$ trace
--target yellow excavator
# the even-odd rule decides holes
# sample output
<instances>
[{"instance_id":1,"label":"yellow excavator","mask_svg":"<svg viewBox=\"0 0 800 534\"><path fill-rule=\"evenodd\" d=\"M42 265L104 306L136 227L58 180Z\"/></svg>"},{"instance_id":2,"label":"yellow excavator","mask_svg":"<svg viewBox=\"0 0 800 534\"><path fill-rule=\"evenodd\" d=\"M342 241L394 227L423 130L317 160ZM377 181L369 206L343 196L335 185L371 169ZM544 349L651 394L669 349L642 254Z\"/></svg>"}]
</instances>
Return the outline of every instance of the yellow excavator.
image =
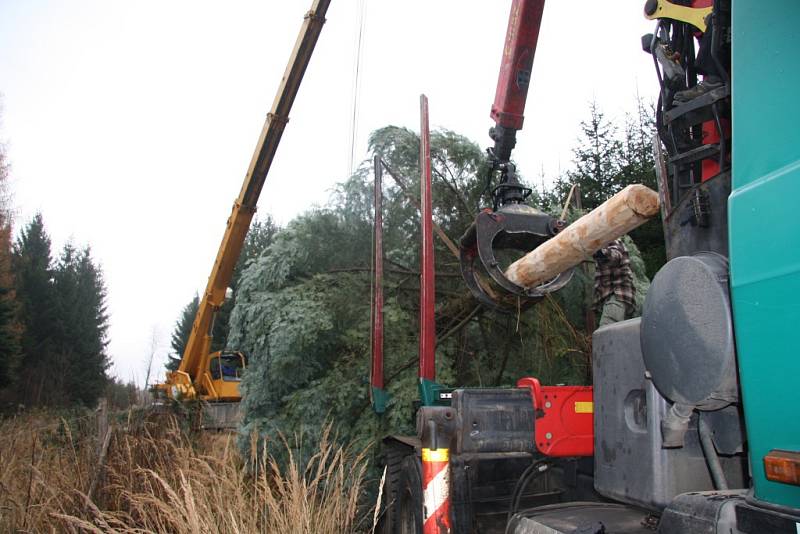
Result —
<instances>
[{"instance_id":1,"label":"yellow excavator","mask_svg":"<svg viewBox=\"0 0 800 534\"><path fill-rule=\"evenodd\" d=\"M212 270L178 369L167 373L165 382L154 387L158 394L177 400L201 400L209 403L206 411L210 420L218 422L220 427L228 426L238 413L238 403L241 399L239 388L242 373L247 365L245 354L234 350L225 350L211 353L212 331L215 318L226 298L230 297L229 285L252 219L256 211L256 205L273 160L295 98L324 23L330 0L315 0L306 15L271 109L263 127L239 195L233 206Z\"/></svg>"}]
</instances>

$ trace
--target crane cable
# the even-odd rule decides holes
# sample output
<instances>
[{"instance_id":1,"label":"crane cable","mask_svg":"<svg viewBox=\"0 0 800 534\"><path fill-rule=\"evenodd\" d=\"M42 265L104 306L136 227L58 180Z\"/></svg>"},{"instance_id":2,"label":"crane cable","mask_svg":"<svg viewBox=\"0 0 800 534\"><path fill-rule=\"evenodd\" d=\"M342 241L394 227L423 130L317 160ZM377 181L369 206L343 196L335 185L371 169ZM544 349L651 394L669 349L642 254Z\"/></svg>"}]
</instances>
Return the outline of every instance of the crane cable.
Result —
<instances>
[{"instance_id":1,"label":"crane cable","mask_svg":"<svg viewBox=\"0 0 800 534\"><path fill-rule=\"evenodd\" d=\"M361 65L366 29L366 0L359 0L358 5L358 30L356 38L352 92L350 135L350 151L348 165L348 177L353 175L355 170L354 166L355 158L355 148L358 130L358 120L361 77Z\"/></svg>"}]
</instances>

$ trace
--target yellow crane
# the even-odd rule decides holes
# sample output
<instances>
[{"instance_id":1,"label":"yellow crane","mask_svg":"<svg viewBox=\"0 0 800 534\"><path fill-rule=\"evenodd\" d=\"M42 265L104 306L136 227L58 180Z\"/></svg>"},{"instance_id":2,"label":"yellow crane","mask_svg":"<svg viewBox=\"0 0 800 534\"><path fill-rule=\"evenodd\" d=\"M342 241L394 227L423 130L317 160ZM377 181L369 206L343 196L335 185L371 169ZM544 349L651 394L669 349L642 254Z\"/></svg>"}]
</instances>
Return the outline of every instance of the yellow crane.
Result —
<instances>
[{"instance_id":1,"label":"yellow crane","mask_svg":"<svg viewBox=\"0 0 800 534\"><path fill-rule=\"evenodd\" d=\"M157 390L176 400L197 399L214 403L238 403L241 399L239 388L241 373L247 365L245 356L240 351L228 350L211 353L212 331L215 317L228 296L230 282L252 219L256 211L256 205L287 122L291 108L324 23L330 0L315 0L306 15L270 111L263 127L239 195L234 204L212 270L178 369L167 373L166 381L156 386Z\"/></svg>"}]
</instances>

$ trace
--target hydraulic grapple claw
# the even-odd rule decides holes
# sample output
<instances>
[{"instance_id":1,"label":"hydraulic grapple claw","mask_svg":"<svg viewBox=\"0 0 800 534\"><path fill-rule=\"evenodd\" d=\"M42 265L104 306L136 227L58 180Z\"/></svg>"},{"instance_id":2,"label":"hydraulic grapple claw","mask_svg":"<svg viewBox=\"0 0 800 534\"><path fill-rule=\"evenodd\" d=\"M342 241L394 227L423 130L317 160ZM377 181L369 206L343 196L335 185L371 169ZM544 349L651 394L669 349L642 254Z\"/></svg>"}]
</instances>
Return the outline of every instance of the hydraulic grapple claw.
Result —
<instances>
[{"instance_id":1,"label":"hydraulic grapple claw","mask_svg":"<svg viewBox=\"0 0 800 534\"><path fill-rule=\"evenodd\" d=\"M507 250L525 253L537 247L558 232L562 226L562 222L530 206L515 203L507 204L496 211L482 210L460 240L460 259L462 275L471 292L483 304L501 311L515 311L529 306L542 299L548 293L562 288L571 278L572 270L565 271L547 283L534 288L525 288L517 285L506 278L496 251Z\"/></svg>"}]
</instances>

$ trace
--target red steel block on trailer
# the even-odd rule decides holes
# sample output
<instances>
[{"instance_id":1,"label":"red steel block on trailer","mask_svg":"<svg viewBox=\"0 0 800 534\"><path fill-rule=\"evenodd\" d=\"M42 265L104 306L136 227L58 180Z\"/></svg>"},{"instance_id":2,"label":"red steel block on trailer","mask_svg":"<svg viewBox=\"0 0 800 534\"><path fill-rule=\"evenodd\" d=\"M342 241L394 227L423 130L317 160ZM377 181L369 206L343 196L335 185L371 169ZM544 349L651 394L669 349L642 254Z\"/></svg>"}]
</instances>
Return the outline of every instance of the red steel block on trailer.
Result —
<instances>
[{"instance_id":1,"label":"red steel block on trailer","mask_svg":"<svg viewBox=\"0 0 800 534\"><path fill-rule=\"evenodd\" d=\"M535 426L535 443L538 451L547 456L553 457L592 456L594 451L593 414L593 388L589 386L542 386L536 378L526 377L517 381L517 388L530 388L536 415Z\"/></svg>"}]
</instances>

